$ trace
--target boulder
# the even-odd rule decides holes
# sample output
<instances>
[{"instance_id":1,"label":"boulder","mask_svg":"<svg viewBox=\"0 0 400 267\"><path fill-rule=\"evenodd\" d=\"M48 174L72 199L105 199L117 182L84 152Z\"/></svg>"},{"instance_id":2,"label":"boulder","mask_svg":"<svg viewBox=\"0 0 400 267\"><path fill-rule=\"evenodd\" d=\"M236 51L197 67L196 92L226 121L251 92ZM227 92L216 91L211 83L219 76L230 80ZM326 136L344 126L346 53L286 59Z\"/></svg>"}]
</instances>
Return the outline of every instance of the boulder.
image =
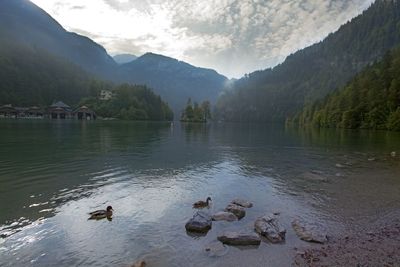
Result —
<instances>
[{"instance_id":1,"label":"boulder","mask_svg":"<svg viewBox=\"0 0 400 267\"><path fill-rule=\"evenodd\" d=\"M292 222L292 226L298 237L302 240L310 242L322 243L322 244L327 242L327 235L325 231L320 226L307 223L298 219L297 219Z\"/></svg>"},{"instance_id":2,"label":"boulder","mask_svg":"<svg viewBox=\"0 0 400 267\"><path fill-rule=\"evenodd\" d=\"M265 237L271 242L273 243L277 243L285 241L285 239L286 229L279 223L278 219L275 215L271 214L270 215L266 215L257 219L254 225L256 232Z\"/></svg>"},{"instance_id":3,"label":"boulder","mask_svg":"<svg viewBox=\"0 0 400 267\"><path fill-rule=\"evenodd\" d=\"M235 199L230 203L237 205L238 205L245 208L250 208L254 205L250 202L242 199Z\"/></svg>"},{"instance_id":4,"label":"boulder","mask_svg":"<svg viewBox=\"0 0 400 267\"><path fill-rule=\"evenodd\" d=\"M218 240L223 243L228 245L241 246L255 245L259 245L261 241L260 237L254 233L248 234L239 233L235 232L225 232L225 233L219 236L218 235Z\"/></svg>"},{"instance_id":5,"label":"boulder","mask_svg":"<svg viewBox=\"0 0 400 267\"><path fill-rule=\"evenodd\" d=\"M204 212L200 211L199 211L194 214L194 215L186 224L185 226L186 230L190 232L203 233L207 233L211 228L212 224L212 220L210 215Z\"/></svg>"},{"instance_id":6,"label":"boulder","mask_svg":"<svg viewBox=\"0 0 400 267\"><path fill-rule=\"evenodd\" d=\"M246 214L246 212L244 208L238 205L232 204L231 202L225 209L226 212L229 212L234 214L239 220L243 218Z\"/></svg>"},{"instance_id":7,"label":"boulder","mask_svg":"<svg viewBox=\"0 0 400 267\"><path fill-rule=\"evenodd\" d=\"M221 211L222 212L218 212L213 215L212 218L213 221L226 221L233 222L231 221L236 221L239 219L233 213L229 212Z\"/></svg>"}]
</instances>

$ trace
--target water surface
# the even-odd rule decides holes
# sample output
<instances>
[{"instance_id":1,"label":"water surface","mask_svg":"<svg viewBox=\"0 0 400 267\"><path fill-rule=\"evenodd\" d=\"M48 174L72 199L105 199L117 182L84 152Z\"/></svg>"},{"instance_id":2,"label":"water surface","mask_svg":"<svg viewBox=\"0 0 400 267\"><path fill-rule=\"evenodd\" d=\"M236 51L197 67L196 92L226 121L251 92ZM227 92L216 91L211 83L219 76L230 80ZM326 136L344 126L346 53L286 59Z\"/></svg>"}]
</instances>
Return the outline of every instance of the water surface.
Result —
<instances>
[{"instance_id":1,"label":"water surface","mask_svg":"<svg viewBox=\"0 0 400 267\"><path fill-rule=\"evenodd\" d=\"M290 224L296 216L325 226L330 235L338 235L373 223L397 210L400 199L400 167L399 155L393 158L390 154L393 150L400 154L400 133L362 131L285 129L279 126L247 124L181 124L160 123L48 121L0 120L0 129L0 266L128 266L138 259L146 259L150 266L289 266L296 247L305 244L295 236ZM223 256L211 256L203 249L225 230L237 230L251 232L255 218L270 212L280 212L281 221L288 231L286 243L278 245L263 243L257 248L242 248L228 247ZM209 212L220 211L234 198L239 197L251 200L255 205L240 222L214 222L212 230L205 236L194 236L186 233L184 225L193 214L192 202L212 196L213 205ZM112 221L87 221L87 212L112 205L116 211Z\"/></svg>"}]
</instances>

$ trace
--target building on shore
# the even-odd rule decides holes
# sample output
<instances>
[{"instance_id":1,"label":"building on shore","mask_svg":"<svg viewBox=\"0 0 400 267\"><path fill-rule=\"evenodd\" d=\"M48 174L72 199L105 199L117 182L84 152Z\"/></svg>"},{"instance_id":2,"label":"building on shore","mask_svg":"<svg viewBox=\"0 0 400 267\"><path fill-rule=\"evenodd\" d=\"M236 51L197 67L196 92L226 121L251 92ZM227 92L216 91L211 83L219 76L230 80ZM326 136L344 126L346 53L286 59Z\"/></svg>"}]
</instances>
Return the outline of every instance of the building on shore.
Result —
<instances>
[{"instance_id":1,"label":"building on shore","mask_svg":"<svg viewBox=\"0 0 400 267\"><path fill-rule=\"evenodd\" d=\"M94 111L90 109L86 106L82 106L80 107L74 111L74 117L79 120L94 120L96 119L96 115Z\"/></svg>"},{"instance_id":2,"label":"building on shore","mask_svg":"<svg viewBox=\"0 0 400 267\"><path fill-rule=\"evenodd\" d=\"M73 118L73 113L71 107L61 101L57 101L59 102L53 102L53 103L48 109L48 114L49 118L54 119L69 119Z\"/></svg>"},{"instance_id":3,"label":"building on shore","mask_svg":"<svg viewBox=\"0 0 400 267\"><path fill-rule=\"evenodd\" d=\"M113 98L113 92L109 90L101 90L100 94L99 99L105 101L109 100Z\"/></svg>"},{"instance_id":4,"label":"building on shore","mask_svg":"<svg viewBox=\"0 0 400 267\"><path fill-rule=\"evenodd\" d=\"M0 106L0 118L34 118L41 119L45 118L54 119L67 119L90 120L95 120L97 117L95 112L86 106L82 106L73 111L70 106L61 101L55 102L45 110L41 108L36 106L30 107L13 107L11 104Z\"/></svg>"},{"instance_id":5,"label":"building on shore","mask_svg":"<svg viewBox=\"0 0 400 267\"><path fill-rule=\"evenodd\" d=\"M11 105L4 105L0 107L0 118L17 118L18 114L18 111Z\"/></svg>"}]
</instances>

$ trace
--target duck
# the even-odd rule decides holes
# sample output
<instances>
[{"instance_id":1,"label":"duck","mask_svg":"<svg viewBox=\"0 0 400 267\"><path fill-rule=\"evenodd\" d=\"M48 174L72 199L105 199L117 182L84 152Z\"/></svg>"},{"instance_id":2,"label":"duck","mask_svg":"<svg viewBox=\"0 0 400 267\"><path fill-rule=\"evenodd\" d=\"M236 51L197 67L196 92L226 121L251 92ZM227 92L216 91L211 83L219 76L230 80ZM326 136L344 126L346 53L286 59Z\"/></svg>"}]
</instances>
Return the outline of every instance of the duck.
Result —
<instances>
[{"instance_id":1,"label":"duck","mask_svg":"<svg viewBox=\"0 0 400 267\"><path fill-rule=\"evenodd\" d=\"M105 209L107 210L97 210L89 213L90 217L89 216L88 220L94 220L92 219L98 220L106 218L110 221L113 214L113 210L112 206L109 206Z\"/></svg>"},{"instance_id":2,"label":"duck","mask_svg":"<svg viewBox=\"0 0 400 267\"><path fill-rule=\"evenodd\" d=\"M198 201L193 204L193 208L204 208L209 206L210 205L209 201L210 203L211 199L209 196L206 200L207 201L201 201L203 200Z\"/></svg>"}]
</instances>

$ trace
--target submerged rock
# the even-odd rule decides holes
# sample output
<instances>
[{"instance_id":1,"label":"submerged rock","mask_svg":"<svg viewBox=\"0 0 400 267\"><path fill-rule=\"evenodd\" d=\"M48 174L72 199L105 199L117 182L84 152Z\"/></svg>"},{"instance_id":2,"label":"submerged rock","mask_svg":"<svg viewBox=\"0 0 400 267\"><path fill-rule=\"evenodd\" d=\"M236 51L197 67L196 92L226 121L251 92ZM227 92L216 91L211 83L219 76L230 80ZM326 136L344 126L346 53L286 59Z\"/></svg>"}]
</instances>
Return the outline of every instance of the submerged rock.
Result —
<instances>
[{"instance_id":1,"label":"submerged rock","mask_svg":"<svg viewBox=\"0 0 400 267\"><path fill-rule=\"evenodd\" d=\"M130 266L133 267L146 267L146 262L142 260L138 261L132 265Z\"/></svg>"},{"instance_id":2,"label":"submerged rock","mask_svg":"<svg viewBox=\"0 0 400 267\"><path fill-rule=\"evenodd\" d=\"M396 152L394 150L392 153L391 151L391 156L394 157L396 157Z\"/></svg>"},{"instance_id":3,"label":"submerged rock","mask_svg":"<svg viewBox=\"0 0 400 267\"><path fill-rule=\"evenodd\" d=\"M230 212L234 214L239 220L243 218L246 214L246 212L244 208L238 205L232 204L231 202L225 209L226 212Z\"/></svg>"},{"instance_id":4,"label":"submerged rock","mask_svg":"<svg viewBox=\"0 0 400 267\"><path fill-rule=\"evenodd\" d=\"M226 232L222 235L218 236L218 240L223 243L229 245L245 246L252 245L258 245L262 242L259 236L253 233L249 234L245 234L234 232Z\"/></svg>"},{"instance_id":5,"label":"submerged rock","mask_svg":"<svg viewBox=\"0 0 400 267\"><path fill-rule=\"evenodd\" d=\"M237 205L238 205L245 208L250 208L254 205L252 203L243 199L235 199L230 203Z\"/></svg>"},{"instance_id":6,"label":"submerged rock","mask_svg":"<svg viewBox=\"0 0 400 267\"><path fill-rule=\"evenodd\" d=\"M213 257L217 257L225 255L228 252L229 248L220 242L216 241L214 241L206 246L205 249L209 256Z\"/></svg>"},{"instance_id":7,"label":"submerged rock","mask_svg":"<svg viewBox=\"0 0 400 267\"><path fill-rule=\"evenodd\" d=\"M305 222L298 219L297 219L292 222L292 226L298 237L302 240L310 242L322 243L322 244L327 242L327 235L325 231L316 225L313 225Z\"/></svg>"},{"instance_id":8,"label":"submerged rock","mask_svg":"<svg viewBox=\"0 0 400 267\"><path fill-rule=\"evenodd\" d=\"M327 182L329 181L327 177L326 178L322 172L313 170L314 171L308 172L303 173L303 178L310 181L319 182Z\"/></svg>"},{"instance_id":9,"label":"submerged rock","mask_svg":"<svg viewBox=\"0 0 400 267\"><path fill-rule=\"evenodd\" d=\"M212 216L212 220L217 221L227 221L231 222L233 221L237 221L238 219L235 214L234 214L230 212L221 211L216 213Z\"/></svg>"},{"instance_id":10,"label":"submerged rock","mask_svg":"<svg viewBox=\"0 0 400 267\"><path fill-rule=\"evenodd\" d=\"M212 220L210 215L204 212L200 211L199 211L194 214L194 215L186 224L185 226L186 230L190 232L203 233L207 233L211 228L212 224Z\"/></svg>"},{"instance_id":11,"label":"submerged rock","mask_svg":"<svg viewBox=\"0 0 400 267\"><path fill-rule=\"evenodd\" d=\"M283 242L285 239L286 229L279 223L278 219L275 215L271 214L270 215L266 215L257 219L254 225L256 232L265 237L271 242L274 243Z\"/></svg>"}]
</instances>

